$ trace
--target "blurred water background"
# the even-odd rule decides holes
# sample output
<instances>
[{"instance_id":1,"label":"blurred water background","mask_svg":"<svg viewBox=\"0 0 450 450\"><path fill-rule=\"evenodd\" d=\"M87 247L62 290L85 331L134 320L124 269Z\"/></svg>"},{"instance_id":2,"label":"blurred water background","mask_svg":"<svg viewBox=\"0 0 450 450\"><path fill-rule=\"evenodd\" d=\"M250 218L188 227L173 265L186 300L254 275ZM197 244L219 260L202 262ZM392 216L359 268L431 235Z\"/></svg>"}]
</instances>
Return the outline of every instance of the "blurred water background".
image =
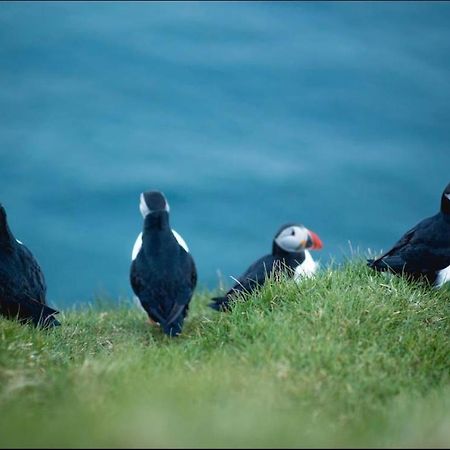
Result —
<instances>
[{"instance_id":1,"label":"blurred water background","mask_svg":"<svg viewBox=\"0 0 450 450\"><path fill-rule=\"evenodd\" d=\"M90 300L96 295L131 297L128 277L131 249L142 223L138 205L140 191L160 188L170 200L172 225L187 241L198 266L200 287L216 288L220 274L227 285L257 257L270 251L273 234L283 222L299 221L319 234L324 243L323 251L314 254L325 265L350 255L350 246L361 251L387 249L400 235L419 220L437 212L442 189L450 180L450 3L426 2L247 2L135 2L1 2L0 7L0 199L6 208L14 235L30 247L46 273L49 303L61 307Z\"/></svg>"}]
</instances>

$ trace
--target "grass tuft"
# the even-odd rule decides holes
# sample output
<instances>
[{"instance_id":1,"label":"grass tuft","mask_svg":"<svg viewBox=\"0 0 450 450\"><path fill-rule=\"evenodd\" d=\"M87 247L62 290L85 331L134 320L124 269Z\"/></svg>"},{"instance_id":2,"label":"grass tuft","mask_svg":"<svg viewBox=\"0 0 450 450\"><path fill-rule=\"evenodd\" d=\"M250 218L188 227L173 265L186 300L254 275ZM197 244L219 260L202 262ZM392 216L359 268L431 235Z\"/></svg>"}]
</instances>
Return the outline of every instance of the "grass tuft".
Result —
<instances>
[{"instance_id":1,"label":"grass tuft","mask_svg":"<svg viewBox=\"0 0 450 450\"><path fill-rule=\"evenodd\" d=\"M264 287L253 294L236 298L233 310L228 313L217 313L207 308L210 293L196 294L182 336L172 339L149 325L145 314L130 302L121 302L114 306L100 301L93 307L61 313L62 326L54 330L42 331L0 318L0 447L7 447L332 447L367 446L386 447L448 447L450 443L450 289L434 290L425 285L373 272L361 261L328 268L315 277L297 284L283 276L268 281Z\"/></svg>"}]
</instances>

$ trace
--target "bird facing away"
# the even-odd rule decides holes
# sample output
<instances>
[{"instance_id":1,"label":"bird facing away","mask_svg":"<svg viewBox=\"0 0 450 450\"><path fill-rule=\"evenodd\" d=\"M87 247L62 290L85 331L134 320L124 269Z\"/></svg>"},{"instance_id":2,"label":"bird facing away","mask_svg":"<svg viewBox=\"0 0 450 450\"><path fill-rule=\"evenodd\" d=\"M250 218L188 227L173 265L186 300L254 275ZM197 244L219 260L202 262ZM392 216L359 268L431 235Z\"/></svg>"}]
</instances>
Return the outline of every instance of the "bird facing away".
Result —
<instances>
[{"instance_id":1,"label":"bird facing away","mask_svg":"<svg viewBox=\"0 0 450 450\"><path fill-rule=\"evenodd\" d=\"M169 219L169 205L164 195L158 191L151 191L140 194L140 210L144 219L143 230L137 239L133 249L130 278L132 288L150 319L160 325L164 333L170 336L175 336L181 333L183 325L197 281L197 274L194 261L184 240L170 228Z\"/></svg>"},{"instance_id":2,"label":"bird facing away","mask_svg":"<svg viewBox=\"0 0 450 450\"><path fill-rule=\"evenodd\" d=\"M30 322L37 326L48 328L61 325L54 316L59 312L46 305L46 285L43 273L38 263L28 248L14 237L8 225L6 211L0 203L0 314L9 318L16 318L21 322Z\"/></svg>"},{"instance_id":3,"label":"bird facing away","mask_svg":"<svg viewBox=\"0 0 450 450\"><path fill-rule=\"evenodd\" d=\"M313 249L317 250L321 249L323 245L318 235L308 229L302 225L296 224L287 224L282 226L276 234L273 241L272 248L272 253L262 257L252 264L238 279L236 284L222 297L214 297L209 305L212 308L219 311L223 311L231 309L232 294L239 292L250 292L258 286L263 285L269 275L274 272L283 272L292 276L295 280L314 275L317 269L318 265L313 259L308 249Z\"/></svg>"},{"instance_id":4,"label":"bird facing away","mask_svg":"<svg viewBox=\"0 0 450 450\"><path fill-rule=\"evenodd\" d=\"M378 258L368 260L368 266L378 271L389 271L398 275L403 275L414 280L423 279L436 287L442 286L445 282L450 281L450 182L442 193L440 211L435 215L423 220L403 235L394 245L391 249Z\"/></svg>"}]
</instances>

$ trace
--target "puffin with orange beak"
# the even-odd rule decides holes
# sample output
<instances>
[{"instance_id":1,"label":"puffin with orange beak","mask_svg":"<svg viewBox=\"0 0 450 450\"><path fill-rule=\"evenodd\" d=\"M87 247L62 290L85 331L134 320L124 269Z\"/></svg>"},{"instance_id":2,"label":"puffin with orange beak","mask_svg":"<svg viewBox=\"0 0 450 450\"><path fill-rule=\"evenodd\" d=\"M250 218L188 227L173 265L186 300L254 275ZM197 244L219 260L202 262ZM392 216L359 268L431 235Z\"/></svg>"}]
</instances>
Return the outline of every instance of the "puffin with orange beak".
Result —
<instances>
[{"instance_id":1,"label":"puffin with orange beak","mask_svg":"<svg viewBox=\"0 0 450 450\"><path fill-rule=\"evenodd\" d=\"M314 276L319 264L315 262L308 250L312 249L317 250L321 249L323 245L318 235L300 224L287 224L282 226L276 234L273 240L272 253L264 256L256 261L237 279L237 283L222 297L214 297L209 305L212 308L219 311L225 311L231 309L231 305L232 295L239 292L251 292L258 286L263 285L270 274L277 271L286 273L291 276L297 281L304 277Z\"/></svg>"}]
</instances>

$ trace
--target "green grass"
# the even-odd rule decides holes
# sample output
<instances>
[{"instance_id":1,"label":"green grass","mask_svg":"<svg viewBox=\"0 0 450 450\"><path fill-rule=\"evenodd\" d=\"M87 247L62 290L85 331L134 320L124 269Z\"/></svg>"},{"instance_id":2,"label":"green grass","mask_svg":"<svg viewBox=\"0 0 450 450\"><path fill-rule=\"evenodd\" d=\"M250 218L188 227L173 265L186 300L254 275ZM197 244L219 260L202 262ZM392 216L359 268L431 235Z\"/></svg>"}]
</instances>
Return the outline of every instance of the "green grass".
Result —
<instances>
[{"instance_id":1,"label":"green grass","mask_svg":"<svg viewBox=\"0 0 450 450\"><path fill-rule=\"evenodd\" d=\"M0 319L0 447L318 447L450 447L450 290L433 290L423 285L373 273L359 261L328 269L312 280L306 280L299 286L286 279L273 280L245 302L238 301L232 313L219 314L206 307L208 296L200 293L193 299L191 312L181 337L169 339L147 323L145 314L137 308L105 306L64 312L61 316L62 327L46 332Z\"/></svg>"}]
</instances>

